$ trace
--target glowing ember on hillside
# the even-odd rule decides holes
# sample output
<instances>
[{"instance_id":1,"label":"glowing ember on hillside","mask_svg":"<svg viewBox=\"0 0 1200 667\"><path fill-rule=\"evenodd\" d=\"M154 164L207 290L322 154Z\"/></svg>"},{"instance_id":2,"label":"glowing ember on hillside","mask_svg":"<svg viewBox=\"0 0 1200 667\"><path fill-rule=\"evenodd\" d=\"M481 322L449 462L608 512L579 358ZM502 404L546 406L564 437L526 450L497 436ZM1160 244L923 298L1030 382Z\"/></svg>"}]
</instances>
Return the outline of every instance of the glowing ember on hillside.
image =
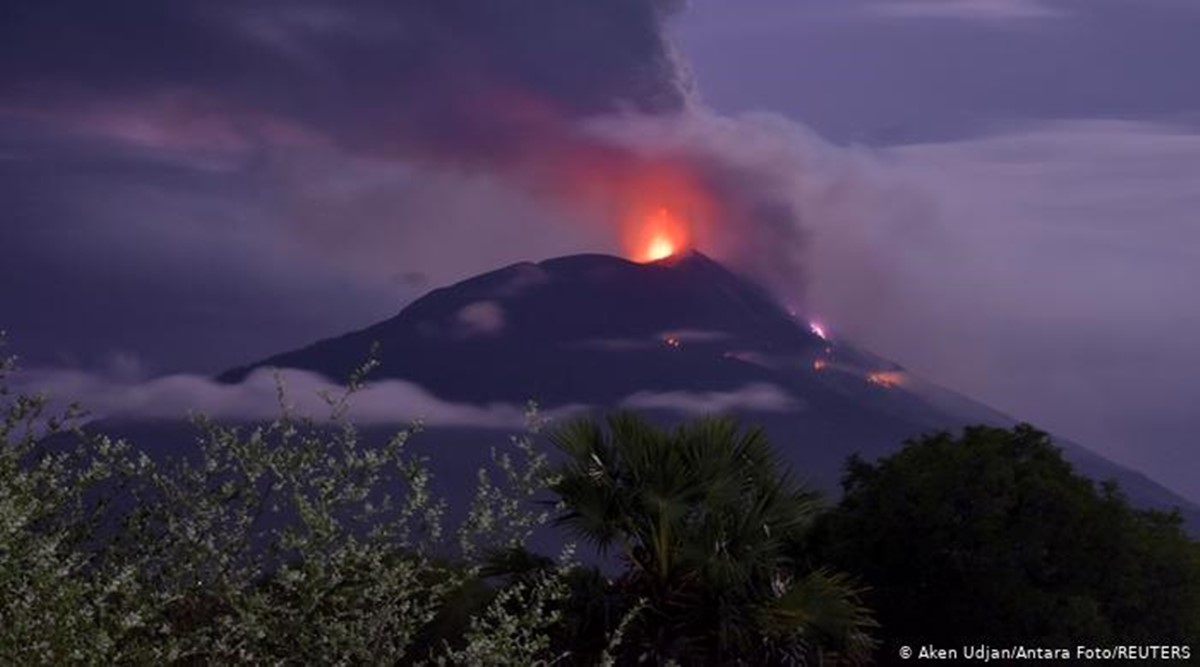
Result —
<instances>
[{"instance_id":1,"label":"glowing ember on hillside","mask_svg":"<svg viewBox=\"0 0 1200 667\"><path fill-rule=\"evenodd\" d=\"M824 326L817 322L810 322L810 331L817 336L823 340L829 341L829 337Z\"/></svg>"},{"instance_id":2,"label":"glowing ember on hillside","mask_svg":"<svg viewBox=\"0 0 1200 667\"><path fill-rule=\"evenodd\" d=\"M903 383L904 379L903 373L894 371L876 371L868 374L867 377L868 382L887 388L893 388Z\"/></svg>"}]
</instances>

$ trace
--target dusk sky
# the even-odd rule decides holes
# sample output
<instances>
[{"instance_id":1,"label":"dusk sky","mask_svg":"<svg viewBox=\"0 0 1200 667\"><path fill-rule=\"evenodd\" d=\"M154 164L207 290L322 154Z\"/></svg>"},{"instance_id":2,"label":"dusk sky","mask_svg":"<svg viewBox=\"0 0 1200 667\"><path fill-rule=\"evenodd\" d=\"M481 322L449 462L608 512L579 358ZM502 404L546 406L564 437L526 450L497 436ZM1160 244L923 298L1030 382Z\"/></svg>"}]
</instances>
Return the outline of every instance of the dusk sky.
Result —
<instances>
[{"instance_id":1,"label":"dusk sky","mask_svg":"<svg viewBox=\"0 0 1200 667\"><path fill-rule=\"evenodd\" d=\"M936 382L1073 440L1200 501L1200 388L1200 84L1200 5L1191 0L724 0L498 1L124 2L119 7L80 1L9 3L0 14L0 320L25 368L85 374L94 393L107 382L134 384L174 373L202 376L387 318L426 290L510 263L579 252L629 253L629 213L657 203L697 207L695 246L764 282L776 295L854 341Z\"/></svg>"}]
</instances>

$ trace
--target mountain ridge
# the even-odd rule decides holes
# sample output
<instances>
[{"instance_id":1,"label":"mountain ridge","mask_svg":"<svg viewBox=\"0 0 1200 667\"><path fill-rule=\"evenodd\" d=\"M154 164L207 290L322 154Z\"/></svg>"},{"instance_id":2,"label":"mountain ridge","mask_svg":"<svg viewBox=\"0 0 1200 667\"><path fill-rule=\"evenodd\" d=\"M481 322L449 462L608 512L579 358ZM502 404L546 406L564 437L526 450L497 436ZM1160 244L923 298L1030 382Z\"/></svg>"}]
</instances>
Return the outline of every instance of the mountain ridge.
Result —
<instances>
[{"instance_id":1,"label":"mountain ridge","mask_svg":"<svg viewBox=\"0 0 1200 667\"><path fill-rule=\"evenodd\" d=\"M724 403L727 411L764 426L795 468L811 471L823 488L834 489L846 457L855 452L870 458L896 451L906 439L935 431L954 431L973 423L1013 426L1017 419L915 376L899 365L836 338L830 340L784 309L764 288L696 251L648 263L637 263L609 255L583 254L513 264L435 289L379 323L227 371L219 376L220 382L237 383L257 368L274 367L307 370L341 382L367 359L373 344L381 344L379 363L370 379L399 379L415 383L441 399L475 404L536 401L543 406L583 405L599 410L632 407L669 422L713 395L746 399ZM1200 530L1200 508L1150 480L1077 444L1057 438L1067 457L1093 479L1117 478L1139 505L1160 508L1181 507L1193 532ZM790 405L756 403L749 390L776 389Z\"/></svg>"}]
</instances>

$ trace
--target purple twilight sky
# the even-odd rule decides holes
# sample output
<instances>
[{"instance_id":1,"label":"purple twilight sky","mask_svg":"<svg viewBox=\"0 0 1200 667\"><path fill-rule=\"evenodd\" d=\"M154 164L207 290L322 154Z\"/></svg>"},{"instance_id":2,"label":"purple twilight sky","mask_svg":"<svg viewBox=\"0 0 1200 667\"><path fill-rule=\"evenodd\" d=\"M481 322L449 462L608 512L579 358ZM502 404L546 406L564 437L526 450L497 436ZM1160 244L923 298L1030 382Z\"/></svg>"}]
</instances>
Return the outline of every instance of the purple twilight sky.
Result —
<instances>
[{"instance_id":1,"label":"purple twilight sky","mask_svg":"<svg viewBox=\"0 0 1200 667\"><path fill-rule=\"evenodd\" d=\"M170 374L205 374L386 318L427 289L511 262L583 251L620 252L619 238L603 210L558 196L562 168L602 156L615 171L644 155L684 156L739 216L704 250L759 278L843 335L952 388L1083 444L1200 502L1200 389L1200 91L1193 68L1200 59L1200 6L1189 0L700 0L538 0L177 2L134 0L117 9L81 0L51 0L0 9L0 323L25 366L98 394L108 381L132 385ZM172 380L172 401L191 384Z\"/></svg>"}]
</instances>

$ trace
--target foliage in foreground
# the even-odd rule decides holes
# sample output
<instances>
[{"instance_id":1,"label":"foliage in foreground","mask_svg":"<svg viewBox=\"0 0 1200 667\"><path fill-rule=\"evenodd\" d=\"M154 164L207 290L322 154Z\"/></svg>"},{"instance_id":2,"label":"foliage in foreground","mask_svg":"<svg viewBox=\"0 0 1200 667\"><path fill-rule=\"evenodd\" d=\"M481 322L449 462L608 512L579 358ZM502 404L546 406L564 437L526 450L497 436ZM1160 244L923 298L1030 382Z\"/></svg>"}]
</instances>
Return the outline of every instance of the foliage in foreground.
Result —
<instances>
[{"instance_id":1,"label":"foliage in foreground","mask_svg":"<svg viewBox=\"0 0 1200 667\"><path fill-rule=\"evenodd\" d=\"M468 557L450 560L442 531L443 504L433 496L425 463L405 449L414 429L400 431L381 444L367 444L345 417L346 401L359 382L355 377L346 396L329 398L332 425L295 417L287 410L273 423L244 430L200 420L196 454L171 461L154 461L127 444L70 428L69 421L49 416L43 398L9 395L5 386L13 362L0 365L0 629L0 664L227 664L389 664L424 661L446 664L532 664L550 661L548 631L557 621L565 568L553 564L540 578L497 589L478 578L482 560ZM491 484L459 536L463 545L499 539L519 543L539 518L523 510L513 475L537 475L505 458L503 483ZM470 599L471 617L447 620L448 609Z\"/></svg>"},{"instance_id":2,"label":"foliage in foreground","mask_svg":"<svg viewBox=\"0 0 1200 667\"><path fill-rule=\"evenodd\" d=\"M825 558L861 575L871 588L865 599L879 613L884 656L905 645L961 646L980 643L1055 646L1130 644L1185 645L1200 637L1200 546L1185 534L1179 513L1134 510L1112 482L1098 486L1073 471L1046 434L1023 424L1011 430L986 427L968 428L959 439L943 433L912 441L899 453L871 464L853 458L847 466L844 498L834 511L823 518L817 542Z\"/></svg>"},{"instance_id":3,"label":"foliage in foreground","mask_svg":"<svg viewBox=\"0 0 1200 667\"><path fill-rule=\"evenodd\" d=\"M866 661L873 645L867 633L874 623L858 601L859 590L847 576L824 569L805 569L788 551L806 535L819 508L817 497L786 473L761 430L741 431L732 419L703 419L666 432L636 416L622 413L609 418L606 429L593 421L580 421L552 435L552 440L568 458L552 486L565 508L558 521L574 535L603 551L616 551L626 569L606 593L621 601L644 600L637 623L629 628L620 654L627 660L676 661L686 664L790 664L821 658L828 664Z\"/></svg>"},{"instance_id":4,"label":"foliage in foreground","mask_svg":"<svg viewBox=\"0 0 1200 667\"><path fill-rule=\"evenodd\" d=\"M811 524L816 499L781 472L761 432L740 433L731 421L701 421L668 435L631 416L613 418L611 438L587 422L559 431L555 439L569 456L565 467L555 468L532 442L540 423L533 412L530 434L493 453L493 468L480 470L475 499L455 535L443 534L445 504L434 496L426 462L408 451L415 425L381 442L368 442L347 418L349 403L369 365L352 379L345 395L327 397L331 417L322 423L292 414L281 386L281 416L269 424L235 427L197 418L195 448L173 460L150 458L127 443L76 429L77 412L54 418L44 398L7 394L11 360L0 369L0 661L5 664L115 663L120 664L612 664L634 660L704 664L787 663L810 656L865 658L870 620L846 577L829 572L795 570L782 548ZM524 550L530 535L554 515L589 539L607 544L586 521L593 511L621 513L608 528L625 547L631 569L617 580L573 563L569 549L556 560ZM598 508L589 491L619 492L621 504ZM609 466L598 479L590 467L593 454Z\"/></svg>"},{"instance_id":5,"label":"foliage in foreground","mask_svg":"<svg viewBox=\"0 0 1200 667\"><path fill-rule=\"evenodd\" d=\"M1200 634L1200 549L1183 532L1179 515L1133 510L1113 484L1097 486L1074 473L1045 435L1029 427L968 429L960 439L941 434L920 439L873 465L851 459L842 502L830 513L783 469L760 431L741 431L733 420L700 420L666 432L632 415L615 415L605 424L579 421L551 434L563 460L557 467L535 445L536 413L530 434L493 453L493 468L480 471L475 499L459 529L449 536L427 467L407 446L417 426L375 443L362 438L346 414L362 375L352 378L346 395L327 398L332 417L322 424L291 414L281 396L282 416L268 425L236 428L199 419L195 453L175 460L152 460L127 443L73 429L77 412L52 417L44 399L7 393L12 361L0 361L0 664L628 664L851 664L869 659L877 635L886 642L876 655L891 656L898 645L1184 643ZM533 531L553 520L592 547L616 555L623 569L616 577L574 564L569 551L554 559L525 550ZM828 564L862 577L862 586Z\"/></svg>"}]
</instances>

